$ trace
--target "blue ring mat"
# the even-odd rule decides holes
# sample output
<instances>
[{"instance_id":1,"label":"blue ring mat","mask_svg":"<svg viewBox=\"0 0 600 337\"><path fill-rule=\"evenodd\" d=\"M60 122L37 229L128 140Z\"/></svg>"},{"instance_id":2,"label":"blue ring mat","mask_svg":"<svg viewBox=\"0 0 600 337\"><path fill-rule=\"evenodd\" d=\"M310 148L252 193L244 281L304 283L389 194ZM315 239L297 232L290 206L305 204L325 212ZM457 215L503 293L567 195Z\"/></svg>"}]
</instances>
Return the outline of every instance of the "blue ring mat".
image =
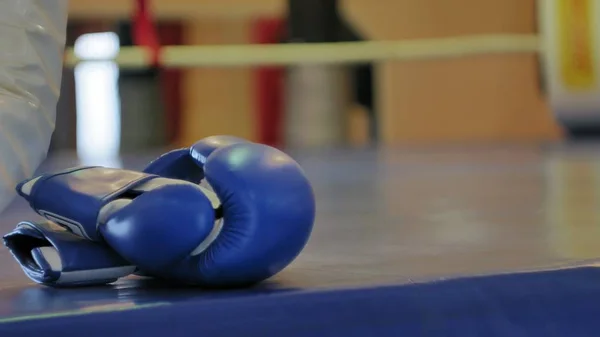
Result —
<instances>
[{"instance_id":1,"label":"blue ring mat","mask_svg":"<svg viewBox=\"0 0 600 337\"><path fill-rule=\"evenodd\" d=\"M600 304L600 268L578 268L566 270L467 278L411 285L323 291L283 290L275 291L256 291L250 295L233 292L223 296L211 296L185 300L178 303L154 302L93 313L66 313L49 317L23 317L17 320L3 319L0 324L0 336L38 336L42 331L45 336L189 336L196 335L219 336L263 336L268 335L309 336L319 335L358 336L372 335L387 336L597 336L599 330Z\"/></svg>"},{"instance_id":2,"label":"blue ring mat","mask_svg":"<svg viewBox=\"0 0 600 337\"><path fill-rule=\"evenodd\" d=\"M214 291L190 288L173 289L152 280L125 279L110 287L67 289L53 289L30 284L4 248L0 252L0 336L160 336L273 336L277 335L304 336L600 336L600 269L581 265L600 257L600 193L596 192L600 179L595 147L556 149L545 149L533 146L434 149L430 150L329 151L295 154L313 181L319 204L316 229L306 250L288 269L266 282L250 289ZM0 227L4 233L22 219L36 220L23 202L17 200L1 218ZM125 167L139 168L156 154L123 157ZM73 157L55 156L42 169L55 169L73 165Z\"/></svg>"}]
</instances>

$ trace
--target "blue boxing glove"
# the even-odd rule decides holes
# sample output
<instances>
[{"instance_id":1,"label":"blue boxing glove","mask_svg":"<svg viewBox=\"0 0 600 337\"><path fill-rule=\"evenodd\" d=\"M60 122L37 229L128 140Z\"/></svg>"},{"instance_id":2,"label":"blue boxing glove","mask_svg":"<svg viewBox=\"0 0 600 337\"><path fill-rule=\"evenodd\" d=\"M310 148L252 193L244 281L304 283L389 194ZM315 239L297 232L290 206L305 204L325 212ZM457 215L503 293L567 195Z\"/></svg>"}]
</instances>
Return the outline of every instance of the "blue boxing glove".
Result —
<instances>
[{"instance_id":1,"label":"blue boxing glove","mask_svg":"<svg viewBox=\"0 0 600 337\"><path fill-rule=\"evenodd\" d=\"M11 232L4 236L4 243L29 278L38 283L50 286L69 286L102 285L114 282L120 278L133 274L136 268L127 262L111 249L105 245L85 239L50 222L33 223L22 222Z\"/></svg>"},{"instance_id":2,"label":"blue boxing glove","mask_svg":"<svg viewBox=\"0 0 600 337\"><path fill-rule=\"evenodd\" d=\"M187 173L177 164L183 162L184 155L171 157L181 159L171 160L164 156L156 160L145 173L94 167L77 168L54 174L44 175L22 183L16 188L38 213L70 230L75 235L94 241L106 243L132 265L136 266L143 274L185 283L221 287L239 286L259 282L274 275L291 263L304 247L311 233L315 214L315 202L311 186L298 164L281 151L267 146L221 136L200 140L187 151L195 166L186 168L196 173ZM198 181L188 177L201 177L214 188L214 193L194 183Z\"/></svg>"},{"instance_id":3,"label":"blue boxing glove","mask_svg":"<svg viewBox=\"0 0 600 337\"><path fill-rule=\"evenodd\" d=\"M104 242L101 223L105 221L120 221L123 226L110 232L110 237L127 240L141 234L134 231L145 231L141 235L146 235L153 240L153 246L144 252L159 266L176 261L203 241L213 229L215 209L207 195L215 194L200 186L186 181L164 178L140 172L99 167L80 167L53 174L47 174L19 184L17 190L37 213L62 226L78 236L95 242ZM119 246L118 253L130 250L143 250L149 247L139 245L132 239L125 247ZM152 236L163 229L170 228L169 232L160 237ZM161 248L165 243L170 243L168 251ZM127 259L127 255L119 254Z\"/></svg>"},{"instance_id":4,"label":"blue boxing glove","mask_svg":"<svg viewBox=\"0 0 600 337\"><path fill-rule=\"evenodd\" d=\"M122 210L110 210L110 215L100 216L99 228L105 240L126 259L149 274L178 282L214 287L226 287L243 286L259 282L273 276L291 263L304 247L311 233L315 215L315 202L311 185L298 164L286 154L272 147L248 142L236 142L216 148L202 141L193 145L190 152L219 199L222 218L207 237L197 241L195 248L175 241L172 232L180 232L180 222L175 220L165 226L156 226L140 221L128 221L138 209ZM168 253L168 257L178 257L170 260L160 257L164 252L175 252L179 254ZM177 202L185 202L180 196L172 195ZM215 220L219 220L220 214L214 212Z\"/></svg>"}]
</instances>

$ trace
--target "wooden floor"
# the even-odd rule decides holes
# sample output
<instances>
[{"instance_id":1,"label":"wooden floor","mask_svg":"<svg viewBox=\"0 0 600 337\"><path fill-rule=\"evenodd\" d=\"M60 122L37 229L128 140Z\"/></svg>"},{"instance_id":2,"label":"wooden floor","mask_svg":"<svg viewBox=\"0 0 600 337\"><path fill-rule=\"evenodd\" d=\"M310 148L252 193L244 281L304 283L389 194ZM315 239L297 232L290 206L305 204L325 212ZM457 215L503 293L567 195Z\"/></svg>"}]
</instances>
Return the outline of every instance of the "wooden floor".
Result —
<instances>
[{"instance_id":1,"label":"wooden floor","mask_svg":"<svg viewBox=\"0 0 600 337\"><path fill-rule=\"evenodd\" d=\"M267 289L303 289L375 286L458 276L554 268L600 260L600 146L592 145L570 146L489 146L407 149L325 151L293 154L305 168L314 185L318 204L317 222L311 240L303 253L292 266L260 287ZM99 303L103 305L119 302L122 298L173 301L183 297L208 295L189 290L173 291L150 291L135 281L125 281L113 288L66 291L54 290L31 284L5 249L0 249L0 317L76 309ZM35 216L20 199L0 219L0 231L5 234L19 220L34 220ZM41 169L46 170L68 167L77 163L71 155L52 157ZM134 157L124 156L124 167L138 169L155 155L138 155Z\"/></svg>"}]
</instances>

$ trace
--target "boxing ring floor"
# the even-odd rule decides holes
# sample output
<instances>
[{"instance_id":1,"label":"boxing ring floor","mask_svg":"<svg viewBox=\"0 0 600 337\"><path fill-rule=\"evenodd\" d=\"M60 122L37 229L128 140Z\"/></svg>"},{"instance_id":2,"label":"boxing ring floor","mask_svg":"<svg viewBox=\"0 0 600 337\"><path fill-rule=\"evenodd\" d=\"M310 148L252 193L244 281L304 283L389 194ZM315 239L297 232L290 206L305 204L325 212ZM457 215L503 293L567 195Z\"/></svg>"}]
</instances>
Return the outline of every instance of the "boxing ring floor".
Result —
<instances>
[{"instance_id":1,"label":"boxing ring floor","mask_svg":"<svg viewBox=\"0 0 600 337\"><path fill-rule=\"evenodd\" d=\"M600 145L529 145L343 150L321 150L317 152L291 152L303 166L314 184L318 207L314 234L301 256L281 274L248 290L212 291L191 288L175 289L151 280L126 279L111 287L53 289L31 284L4 247L0 251L0 336L276 336L285 334L289 336L596 336L600 334L600 270L592 265L600 259ZM9 232L19 220L38 218L18 199L0 218L1 233ZM65 154L52 156L40 171L77 165L75 157ZM124 168L140 169L159 152L122 157Z\"/></svg>"}]
</instances>

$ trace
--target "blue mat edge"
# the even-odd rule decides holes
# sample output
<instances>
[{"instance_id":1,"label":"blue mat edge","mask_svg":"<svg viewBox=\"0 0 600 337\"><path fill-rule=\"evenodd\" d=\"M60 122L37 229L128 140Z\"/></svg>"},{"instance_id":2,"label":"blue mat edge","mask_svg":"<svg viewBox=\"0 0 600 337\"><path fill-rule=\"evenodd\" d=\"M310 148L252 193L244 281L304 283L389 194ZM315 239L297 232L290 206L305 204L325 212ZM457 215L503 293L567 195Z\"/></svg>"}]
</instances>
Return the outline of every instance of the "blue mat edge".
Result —
<instances>
[{"instance_id":1,"label":"blue mat edge","mask_svg":"<svg viewBox=\"0 0 600 337\"><path fill-rule=\"evenodd\" d=\"M192 301L123 311L101 312L92 314L0 323L0 336L34 336L57 337L82 336L86 337L107 336L149 337L158 336L272 336L283 335L287 337L332 335L348 337L373 335L382 336L570 336L600 336L600 268L582 267L572 269L451 279L424 283L351 289L303 290L233 298Z\"/></svg>"}]
</instances>

